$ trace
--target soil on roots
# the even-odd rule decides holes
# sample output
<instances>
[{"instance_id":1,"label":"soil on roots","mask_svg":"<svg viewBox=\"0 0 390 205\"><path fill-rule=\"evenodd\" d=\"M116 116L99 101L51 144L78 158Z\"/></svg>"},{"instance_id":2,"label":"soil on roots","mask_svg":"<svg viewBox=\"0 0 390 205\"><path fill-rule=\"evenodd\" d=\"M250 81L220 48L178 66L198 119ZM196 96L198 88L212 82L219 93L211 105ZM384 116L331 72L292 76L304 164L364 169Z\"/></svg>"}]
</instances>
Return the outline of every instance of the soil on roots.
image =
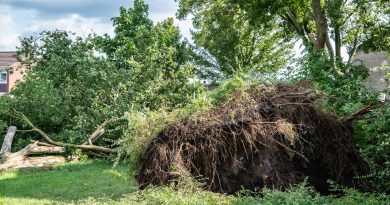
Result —
<instances>
[{"instance_id":1,"label":"soil on roots","mask_svg":"<svg viewBox=\"0 0 390 205\"><path fill-rule=\"evenodd\" d=\"M141 156L143 163L137 177L140 188L144 188L150 185L163 185L184 175L189 175L200 178L206 184L206 188L216 192L233 193L243 188L257 191L264 187L286 189L292 184L302 182L307 176L310 184L314 186L316 190L322 193L327 193L329 188L326 180L331 179L341 185L357 187L363 186L354 177L366 174L369 168L355 150L351 138L353 129L350 121L342 121L336 116L325 112L317 108L314 103L319 95L301 85L275 85L273 86L253 86L244 92L236 91L227 102L223 103L212 110L169 126L156 136L150 143L145 153Z\"/></svg>"}]
</instances>

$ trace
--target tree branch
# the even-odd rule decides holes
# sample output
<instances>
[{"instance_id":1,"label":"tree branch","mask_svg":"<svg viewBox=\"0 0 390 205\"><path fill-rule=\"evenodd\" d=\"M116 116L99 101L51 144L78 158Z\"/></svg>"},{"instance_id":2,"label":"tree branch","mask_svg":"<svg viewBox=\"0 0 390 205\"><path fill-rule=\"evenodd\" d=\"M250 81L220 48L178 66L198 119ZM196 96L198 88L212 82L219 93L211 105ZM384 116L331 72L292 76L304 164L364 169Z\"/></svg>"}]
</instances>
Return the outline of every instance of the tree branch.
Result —
<instances>
[{"instance_id":1,"label":"tree branch","mask_svg":"<svg viewBox=\"0 0 390 205\"><path fill-rule=\"evenodd\" d=\"M86 141L81 144L84 145L92 145L93 143L94 142L101 136L105 133L105 130L103 129L98 129L100 130L96 130Z\"/></svg>"},{"instance_id":2,"label":"tree branch","mask_svg":"<svg viewBox=\"0 0 390 205\"><path fill-rule=\"evenodd\" d=\"M370 103L369 105L350 115L343 118L342 119L341 121L346 122L350 122L355 120L362 119L363 116L372 111L373 106Z\"/></svg>"},{"instance_id":3,"label":"tree branch","mask_svg":"<svg viewBox=\"0 0 390 205\"><path fill-rule=\"evenodd\" d=\"M357 50L358 40L360 32L361 27L359 25L356 31L354 36L354 40L352 48L349 52L348 64L352 63L353 60L355 55L356 55Z\"/></svg>"},{"instance_id":4,"label":"tree branch","mask_svg":"<svg viewBox=\"0 0 390 205\"><path fill-rule=\"evenodd\" d=\"M105 129L104 128L109 124L120 120L124 118L123 116L121 117L113 117L109 119L104 121L103 123L99 125L93 133L86 141L81 144L83 145L92 145L93 143L94 142L105 133Z\"/></svg>"},{"instance_id":5,"label":"tree branch","mask_svg":"<svg viewBox=\"0 0 390 205\"><path fill-rule=\"evenodd\" d=\"M342 57L341 59L341 36L340 25L336 24L335 27L335 49L336 57L336 61L341 61Z\"/></svg>"},{"instance_id":6,"label":"tree branch","mask_svg":"<svg viewBox=\"0 0 390 205\"><path fill-rule=\"evenodd\" d=\"M329 59L333 67L336 68L335 62L334 58L335 60L334 50L332 45L330 41L329 35L327 33L326 37L326 41L325 42L329 57Z\"/></svg>"},{"instance_id":7,"label":"tree branch","mask_svg":"<svg viewBox=\"0 0 390 205\"><path fill-rule=\"evenodd\" d=\"M79 145L66 143L54 141L52 138L43 131L35 126L24 114L15 110L14 110L17 115L17 117L27 123L32 129L32 130L40 135L49 143L53 145L67 147L79 149L84 150L93 151L111 154L112 153L116 153L117 151L116 149L112 149L94 145ZM107 123L103 123L104 125L108 123L107 121Z\"/></svg>"}]
</instances>

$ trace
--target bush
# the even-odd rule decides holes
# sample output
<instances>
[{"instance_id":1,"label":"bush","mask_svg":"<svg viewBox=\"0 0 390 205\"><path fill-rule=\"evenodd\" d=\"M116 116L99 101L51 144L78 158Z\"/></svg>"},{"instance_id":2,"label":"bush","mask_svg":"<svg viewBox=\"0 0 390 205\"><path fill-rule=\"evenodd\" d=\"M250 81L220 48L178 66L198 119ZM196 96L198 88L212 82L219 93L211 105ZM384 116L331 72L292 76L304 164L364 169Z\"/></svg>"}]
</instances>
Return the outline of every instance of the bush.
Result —
<instances>
[{"instance_id":1,"label":"bush","mask_svg":"<svg viewBox=\"0 0 390 205\"><path fill-rule=\"evenodd\" d=\"M355 123L356 131L354 137L357 146L359 150L362 155L370 165L372 169L371 174L366 176L362 176L361 178L371 181L370 185L372 191L390 193L390 135L389 131L390 123L390 104L388 103L371 113L367 117L369 118L366 120L362 120Z\"/></svg>"}]
</instances>

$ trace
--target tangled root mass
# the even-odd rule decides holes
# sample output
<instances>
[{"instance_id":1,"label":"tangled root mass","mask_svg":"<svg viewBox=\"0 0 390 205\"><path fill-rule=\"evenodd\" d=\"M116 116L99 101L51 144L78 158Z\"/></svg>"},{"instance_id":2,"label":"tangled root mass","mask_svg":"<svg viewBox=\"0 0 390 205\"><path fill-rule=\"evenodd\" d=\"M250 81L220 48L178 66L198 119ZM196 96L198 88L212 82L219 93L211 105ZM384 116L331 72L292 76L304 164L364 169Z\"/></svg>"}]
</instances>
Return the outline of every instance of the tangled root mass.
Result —
<instances>
[{"instance_id":1,"label":"tangled root mass","mask_svg":"<svg viewBox=\"0 0 390 205\"><path fill-rule=\"evenodd\" d=\"M341 185L357 187L362 186L354 177L367 173L368 167L355 150L351 138L353 130L351 123L341 120L336 116L325 112L317 108L314 103L320 96L300 85L277 85L273 86L260 86L252 87L244 92L235 92L231 99L210 111L202 113L194 117L169 126L151 141L142 157L143 164L136 178L141 188L151 185L162 185L176 179L185 174L200 178L210 190L225 193L233 193L243 188L257 191L264 187L286 189L292 184L302 182L307 176L310 184L318 191L326 194L328 190L328 179L332 180Z\"/></svg>"}]
</instances>

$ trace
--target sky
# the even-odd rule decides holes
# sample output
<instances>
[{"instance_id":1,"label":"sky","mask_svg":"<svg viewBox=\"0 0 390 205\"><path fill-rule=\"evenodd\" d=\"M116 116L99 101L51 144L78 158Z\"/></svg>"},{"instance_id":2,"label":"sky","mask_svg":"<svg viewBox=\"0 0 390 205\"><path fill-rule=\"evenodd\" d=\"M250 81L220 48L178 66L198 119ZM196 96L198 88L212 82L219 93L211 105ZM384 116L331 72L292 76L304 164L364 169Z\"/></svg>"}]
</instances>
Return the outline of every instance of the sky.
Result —
<instances>
[{"instance_id":1,"label":"sky","mask_svg":"<svg viewBox=\"0 0 390 205\"><path fill-rule=\"evenodd\" d=\"M128 8L133 6L133 0L0 0L0 9L2 16L0 19L0 51L14 51L19 44L19 38L35 35L44 30L53 30L57 29L75 32L79 36L84 37L91 33L103 34L107 33L113 36L113 30L111 18L119 15L119 8L122 6ZM149 6L149 16L154 22L158 22L170 17L175 17L176 12L179 4L173 0L144 0ZM176 20L176 25L179 26L184 37L190 39L190 31L192 25L190 20L182 21Z\"/></svg>"}]
</instances>

